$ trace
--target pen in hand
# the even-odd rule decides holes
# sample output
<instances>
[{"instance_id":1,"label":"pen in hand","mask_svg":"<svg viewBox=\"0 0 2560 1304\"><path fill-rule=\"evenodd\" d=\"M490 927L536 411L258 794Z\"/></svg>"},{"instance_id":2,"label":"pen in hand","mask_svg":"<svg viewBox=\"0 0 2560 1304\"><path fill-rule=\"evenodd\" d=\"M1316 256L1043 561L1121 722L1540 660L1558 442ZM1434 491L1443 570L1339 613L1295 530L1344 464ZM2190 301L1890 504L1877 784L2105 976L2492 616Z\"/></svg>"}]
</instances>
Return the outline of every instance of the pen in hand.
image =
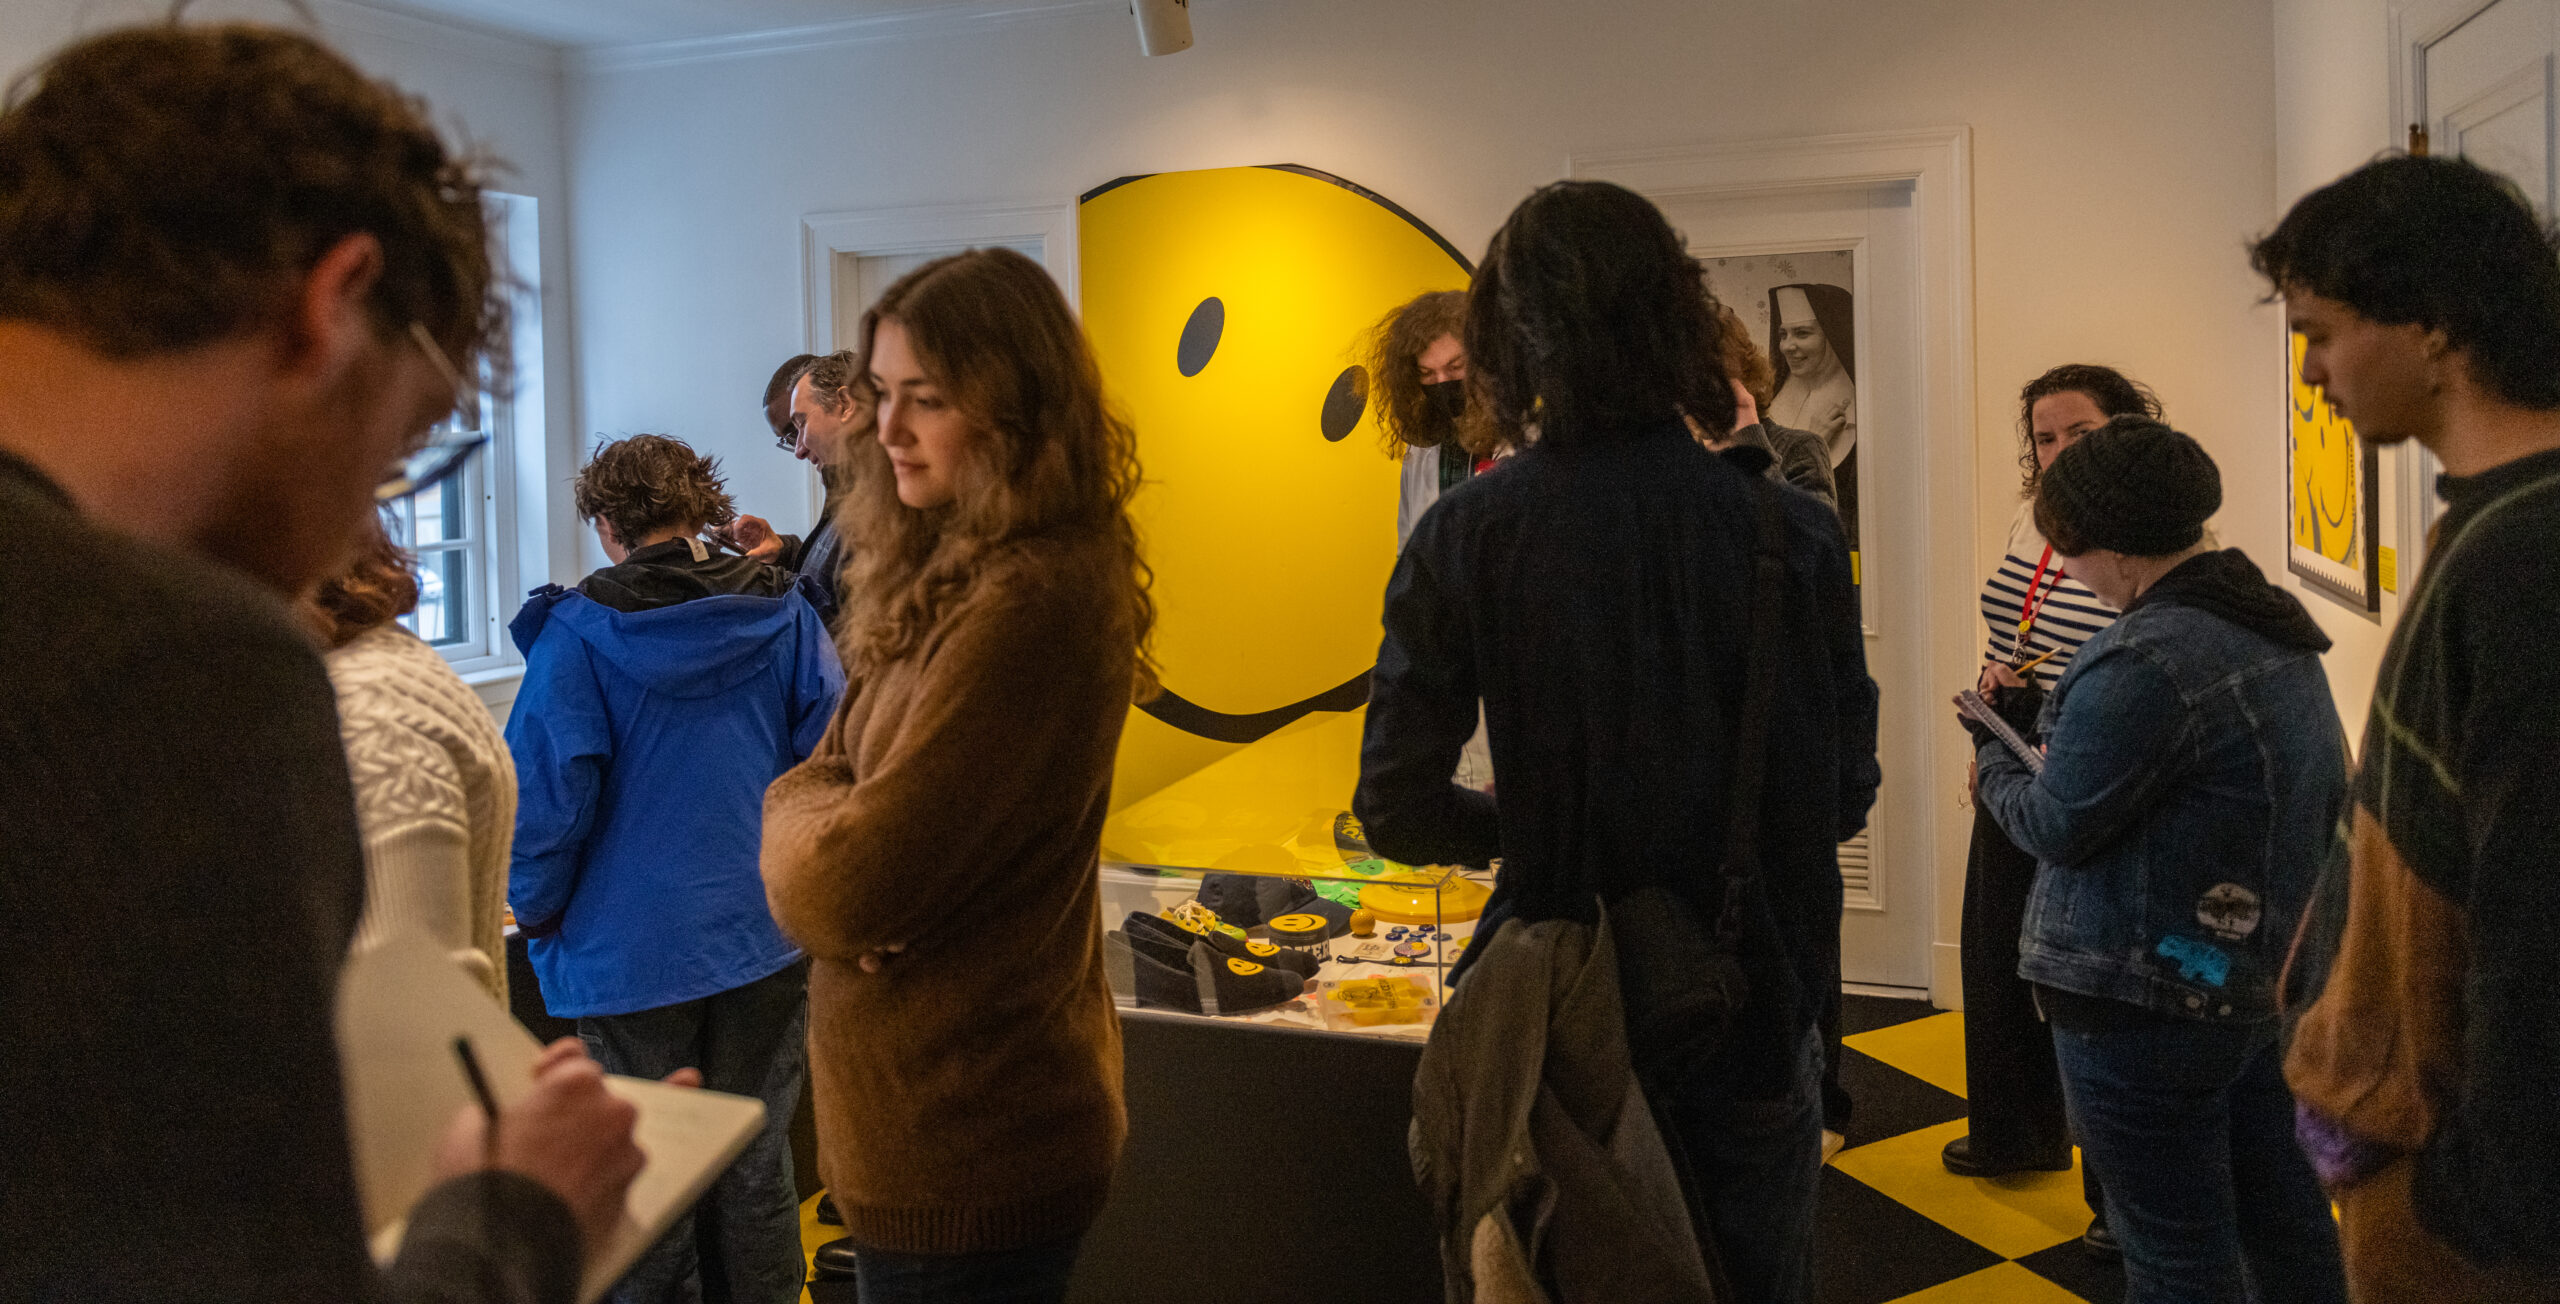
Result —
<instances>
[{"instance_id":1,"label":"pen in hand","mask_svg":"<svg viewBox=\"0 0 2560 1304\"><path fill-rule=\"evenodd\" d=\"M453 1041L454 1050L467 1080L484 1114L483 1165L492 1169L497 1166L499 1117L499 1109L468 1037L458 1034Z\"/></svg>"}]
</instances>

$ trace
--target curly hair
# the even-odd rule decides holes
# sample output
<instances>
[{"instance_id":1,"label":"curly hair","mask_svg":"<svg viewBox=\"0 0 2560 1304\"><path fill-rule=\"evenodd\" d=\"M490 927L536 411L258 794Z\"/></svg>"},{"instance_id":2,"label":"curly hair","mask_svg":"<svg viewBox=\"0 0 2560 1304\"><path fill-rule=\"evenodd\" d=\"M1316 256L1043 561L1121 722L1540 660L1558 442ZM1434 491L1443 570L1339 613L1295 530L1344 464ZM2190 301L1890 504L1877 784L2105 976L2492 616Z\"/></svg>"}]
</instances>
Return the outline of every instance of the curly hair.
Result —
<instances>
[{"instance_id":1,"label":"curly hair","mask_svg":"<svg viewBox=\"0 0 2560 1304\"><path fill-rule=\"evenodd\" d=\"M1368 373L1384 452L1400 460L1408 448L1439 446L1459 437L1454 424L1434 409L1421 380L1419 357L1443 336L1457 336L1463 331L1467 297L1464 291L1429 291L1389 312L1373 330L1368 345Z\"/></svg>"},{"instance_id":2,"label":"curly hair","mask_svg":"<svg viewBox=\"0 0 2560 1304\"><path fill-rule=\"evenodd\" d=\"M1774 396L1776 384L1776 372L1769 356L1752 336L1748 325L1729 306L1717 304L1717 345L1721 366L1729 379L1740 383L1764 415Z\"/></svg>"},{"instance_id":3,"label":"curly hair","mask_svg":"<svg viewBox=\"0 0 2560 1304\"><path fill-rule=\"evenodd\" d=\"M174 22L112 31L70 45L13 85L0 116L0 319L36 322L119 360L190 347L264 325L288 310L294 285L339 241L362 232L379 240L383 269L368 293L373 324L386 339L420 323L465 371L505 324L505 293L492 263L483 201L484 165L449 154L419 101L365 75L310 36L255 24L181 25Z\"/></svg>"},{"instance_id":4,"label":"curly hair","mask_svg":"<svg viewBox=\"0 0 2560 1304\"><path fill-rule=\"evenodd\" d=\"M2152 390L2111 367L2094 364L2063 364L2050 369L2027 384L2020 393L2020 467L2022 478L2022 498L2034 498L2043 471L2034 447L2033 412L2037 402L2061 393L2079 393L2087 397L2105 418L2138 417L2156 422L2164 419L2162 405Z\"/></svg>"},{"instance_id":5,"label":"curly hair","mask_svg":"<svg viewBox=\"0 0 2560 1304\"><path fill-rule=\"evenodd\" d=\"M647 535L671 527L720 527L735 519L736 511L715 459L698 454L683 442L664 435L642 434L601 444L571 484L575 510L583 521L603 521L626 547L636 547Z\"/></svg>"},{"instance_id":6,"label":"curly hair","mask_svg":"<svg viewBox=\"0 0 2560 1304\"><path fill-rule=\"evenodd\" d=\"M2460 157L2394 155L2380 157L2298 201L2272 232L2250 246L2251 262L2277 295L2305 291L2342 304L2370 321L2442 331L2450 347L2468 356L2474 375L2487 391L2513 405L2538 410L2560 409L2560 297L2560 259L2551 233L2513 182Z\"/></svg>"},{"instance_id":7,"label":"curly hair","mask_svg":"<svg viewBox=\"0 0 2560 1304\"><path fill-rule=\"evenodd\" d=\"M852 546L841 642L848 667L879 667L915 652L993 554L1042 537L1101 537L1116 555L1117 602L1134 643L1137 666L1132 701L1150 700L1158 691L1149 640L1155 619L1151 578L1129 510L1141 481L1134 429L1107 404L1098 364L1061 291L1039 264L1012 250L992 247L939 258L900 278L864 316L860 331L865 377L880 322L899 323L923 371L967 422L977 439L957 468L958 494L950 505L922 510L901 503L887 453L876 439L850 441L844 460L850 483L838 512L839 527Z\"/></svg>"},{"instance_id":8,"label":"curly hair","mask_svg":"<svg viewBox=\"0 0 2560 1304\"><path fill-rule=\"evenodd\" d=\"M308 597L304 614L327 648L334 650L368 632L415 611L421 594L414 555L393 542L379 512L368 513L366 523L359 528L352 557L338 572L323 581Z\"/></svg>"},{"instance_id":9,"label":"curly hair","mask_svg":"<svg viewBox=\"0 0 2560 1304\"><path fill-rule=\"evenodd\" d=\"M1630 191L1605 182L1565 181L1542 187L1516 208L1493 238L1470 294L1464 343L1469 357L1471 405L1511 443L1522 443L1533 424L1540 443L1560 446L1617 439L1689 418L1707 430L1731 430L1737 408L1716 346L1716 305L1701 268L1655 205Z\"/></svg>"},{"instance_id":10,"label":"curly hair","mask_svg":"<svg viewBox=\"0 0 2560 1304\"><path fill-rule=\"evenodd\" d=\"M866 362L849 350L813 358L804 374L814 398L828 413L841 415L856 398L868 396L868 370Z\"/></svg>"}]
</instances>

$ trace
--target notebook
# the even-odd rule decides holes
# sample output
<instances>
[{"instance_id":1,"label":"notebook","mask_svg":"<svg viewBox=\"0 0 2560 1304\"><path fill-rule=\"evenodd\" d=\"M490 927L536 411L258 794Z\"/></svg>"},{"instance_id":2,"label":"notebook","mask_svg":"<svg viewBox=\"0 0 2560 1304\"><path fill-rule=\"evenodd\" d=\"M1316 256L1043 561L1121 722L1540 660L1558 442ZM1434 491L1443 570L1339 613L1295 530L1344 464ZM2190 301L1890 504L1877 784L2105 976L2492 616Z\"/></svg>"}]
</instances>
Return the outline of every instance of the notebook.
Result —
<instances>
[{"instance_id":1,"label":"notebook","mask_svg":"<svg viewBox=\"0 0 2560 1304\"><path fill-rule=\"evenodd\" d=\"M350 958L340 977L337 1026L355 1167L367 1235L377 1262L388 1264L398 1251L408 1211L435 1182L434 1153L456 1113L476 1101L453 1049L454 1037L467 1036L502 1108L528 1093L539 1044L437 945L416 934L396 934ZM765 1108L755 1099L608 1074L606 1088L638 1109L636 1140L647 1162L628 1193L624 1215L604 1253L592 1257L580 1287L581 1304L601 1297L739 1154L763 1125Z\"/></svg>"},{"instance_id":2,"label":"notebook","mask_svg":"<svg viewBox=\"0 0 2560 1304\"><path fill-rule=\"evenodd\" d=\"M2044 753L2028 743L1989 704L1978 690L1968 689L1958 696L1957 705L1961 714L1982 724L2034 774L2042 774L2046 764Z\"/></svg>"}]
</instances>

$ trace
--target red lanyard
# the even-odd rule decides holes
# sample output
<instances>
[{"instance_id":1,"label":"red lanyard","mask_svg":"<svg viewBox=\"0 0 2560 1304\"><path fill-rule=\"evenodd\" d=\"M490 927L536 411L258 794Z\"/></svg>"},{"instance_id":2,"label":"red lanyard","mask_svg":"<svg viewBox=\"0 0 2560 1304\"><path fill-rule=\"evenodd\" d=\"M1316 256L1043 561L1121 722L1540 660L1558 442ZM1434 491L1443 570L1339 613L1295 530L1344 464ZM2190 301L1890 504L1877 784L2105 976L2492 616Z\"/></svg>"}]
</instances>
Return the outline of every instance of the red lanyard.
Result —
<instances>
[{"instance_id":1,"label":"red lanyard","mask_svg":"<svg viewBox=\"0 0 2560 1304\"><path fill-rule=\"evenodd\" d=\"M2058 569L2053 570L2053 583L2044 583L2054 553L2049 543L2044 550L2022 603L2015 656L2022 661L2026 656L2029 643L2038 615L2063 576ZM2041 584L2043 591L2040 597L2037 590Z\"/></svg>"}]
</instances>

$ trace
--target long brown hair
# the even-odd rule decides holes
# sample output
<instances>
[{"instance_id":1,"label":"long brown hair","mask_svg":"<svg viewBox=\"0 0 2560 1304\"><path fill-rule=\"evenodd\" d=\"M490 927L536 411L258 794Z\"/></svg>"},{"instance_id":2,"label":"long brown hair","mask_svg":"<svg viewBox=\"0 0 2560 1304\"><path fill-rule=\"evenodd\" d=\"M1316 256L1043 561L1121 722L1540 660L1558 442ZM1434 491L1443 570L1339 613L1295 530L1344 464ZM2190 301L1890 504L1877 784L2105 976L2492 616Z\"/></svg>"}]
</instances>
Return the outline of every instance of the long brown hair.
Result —
<instances>
[{"instance_id":1,"label":"long brown hair","mask_svg":"<svg viewBox=\"0 0 2560 1304\"><path fill-rule=\"evenodd\" d=\"M839 527L852 544L847 610L840 638L848 664L871 668L913 653L993 553L1041 537L1102 537L1120 557L1113 569L1138 659L1133 701L1153 697L1157 687L1148 643L1156 612L1148 590L1153 574L1143 559L1128 507L1141 482L1134 430L1107 405L1097 363L1060 290L1038 263L1009 249L976 249L932 261L898 280L863 317L859 335L866 376L879 322L898 321L924 373L968 420L977 438L957 468L958 494L947 506L920 510L901 503L887 454L875 438L853 442L842 459L853 481L839 512Z\"/></svg>"},{"instance_id":2,"label":"long brown hair","mask_svg":"<svg viewBox=\"0 0 2560 1304\"><path fill-rule=\"evenodd\" d=\"M392 541L379 512L373 512L358 529L356 542L345 564L306 597L302 611L305 621L331 651L364 634L414 611L421 595L414 556Z\"/></svg>"}]
</instances>

